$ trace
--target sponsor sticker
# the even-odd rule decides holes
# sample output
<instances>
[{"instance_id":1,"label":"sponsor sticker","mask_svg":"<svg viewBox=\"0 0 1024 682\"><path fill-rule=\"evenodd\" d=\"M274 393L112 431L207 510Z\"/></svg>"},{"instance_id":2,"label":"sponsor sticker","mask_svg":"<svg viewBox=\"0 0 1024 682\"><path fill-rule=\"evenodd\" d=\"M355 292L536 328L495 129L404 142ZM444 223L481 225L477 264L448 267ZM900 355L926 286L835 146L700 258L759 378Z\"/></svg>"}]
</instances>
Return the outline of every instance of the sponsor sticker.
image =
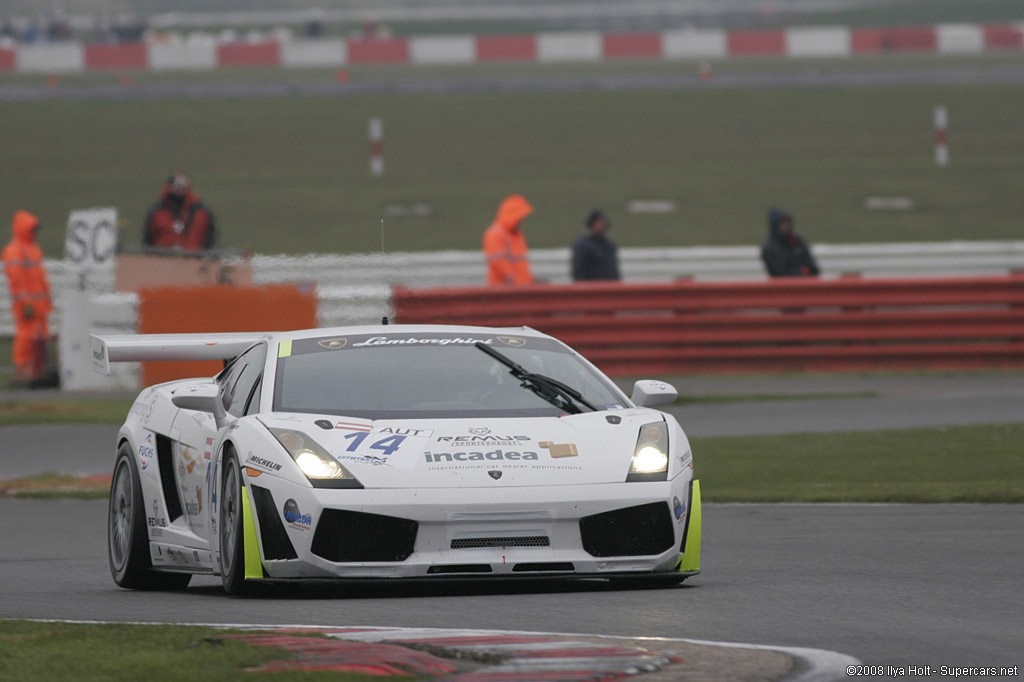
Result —
<instances>
[{"instance_id":1,"label":"sponsor sticker","mask_svg":"<svg viewBox=\"0 0 1024 682\"><path fill-rule=\"evenodd\" d=\"M272 460L258 456L250 452L245 462L245 466L248 466L270 472L276 472L281 470L282 466L281 464Z\"/></svg>"},{"instance_id":2,"label":"sponsor sticker","mask_svg":"<svg viewBox=\"0 0 1024 682\"><path fill-rule=\"evenodd\" d=\"M538 452L530 450L507 450L498 448L491 450L457 451L444 452L438 451L424 451L423 456L428 471L480 470L489 472L496 471L528 470L533 471L560 470L582 471L583 467L579 465L562 463L541 463ZM495 469L495 465L500 465L501 469Z\"/></svg>"},{"instance_id":3,"label":"sponsor sticker","mask_svg":"<svg viewBox=\"0 0 1024 682\"><path fill-rule=\"evenodd\" d=\"M530 437L521 435L505 435L492 433L490 428L483 427L467 428L468 434L460 435L440 436L435 440L440 444L452 447L477 447L500 446L520 446L525 445L532 440Z\"/></svg>"},{"instance_id":4,"label":"sponsor sticker","mask_svg":"<svg viewBox=\"0 0 1024 682\"><path fill-rule=\"evenodd\" d=\"M502 336L498 336L497 339L500 342L506 345L513 347L520 347L526 345L526 340L522 338L516 337Z\"/></svg>"},{"instance_id":5,"label":"sponsor sticker","mask_svg":"<svg viewBox=\"0 0 1024 682\"><path fill-rule=\"evenodd\" d=\"M681 502L678 497L673 497L673 512L676 519L680 520L685 513L686 509L685 503Z\"/></svg>"},{"instance_id":6,"label":"sponsor sticker","mask_svg":"<svg viewBox=\"0 0 1024 682\"><path fill-rule=\"evenodd\" d=\"M476 451L467 452L463 451L451 453L447 452L424 452L425 462L480 461L518 461L539 460L538 452L528 451L506 451L497 449L488 452Z\"/></svg>"},{"instance_id":7,"label":"sponsor sticker","mask_svg":"<svg viewBox=\"0 0 1024 682\"><path fill-rule=\"evenodd\" d=\"M332 448L333 455L343 462L350 461L380 466L384 465L398 468L411 469L415 467L419 455L430 442L431 430L408 427L388 426L372 427L368 424L365 429L345 429L349 432L339 437L342 442Z\"/></svg>"},{"instance_id":8,"label":"sponsor sticker","mask_svg":"<svg viewBox=\"0 0 1024 682\"><path fill-rule=\"evenodd\" d=\"M155 449L152 433L148 433L146 439L139 447L138 453L140 464L141 471L146 471L155 457Z\"/></svg>"},{"instance_id":9,"label":"sponsor sticker","mask_svg":"<svg viewBox=\"0 0 1024 682\"><path fill-rule=\"evenodd\" d=\"M458 345L474 345L479 342L490 346L494 340L490 338L462 337L420 337L412 336L403 338L395 337L377 336L358 343L354 343L351 347L386 346L433 345L437 346Z\"/></svg>"},{"instance_id":10,"label":"sponsor sticker","mask_svg":"<svg viewBox=\"0 0 1024 682\"><path fill-rule=\"evenodd\" d=\"M152 516L147 516L147 525L152 528L163 528L167 527L167 523L166 519L159 515L159 510L158 499L154 497L152 505Z\"/></svg>"},{"instance_id":11,"label":"sponsor sticker","mask_svg":"<svg viewBox=\"0 0 1024 682\"><path fill-rule=\"evenodd\" d=\"M335 429L342 430L369 432L372 430L372 424L368 423L342 422L337 422L334 427Z\"/></svg>"},{"instance_id":12,"label":"sponsor sticker","mask_svg":"<svg viewBox=\"0 0 1024 682\"><path fill-rule=\"evenodd\" d=\"M204 459L208 460L212 459L213 448L214 444L214 439L211 437L207 437L205 440Z\"/></svg>"},{"instance_id":13,"label":"sponsor sticker","mask_svg":"<svg viewBox=\"0 0 1024 682\"><path fill-rule=\"evenodd\" d=\"M191 475L199 459L198 456L188 445L183 446L182 455L184 469ZM184 472L178 471L184 475Z\"/></svg>"},{"instance_id":14,"label":"sponsor sticker","mask_svg":"<svg viewBox=\"0 0 1024 682\"><path fill-rule=\"evenodd\" d=\"M294 499L288 499L285 503L283 509L283 516L286 522L293 528L304 531L310 530L312 523L311 515L302 513L297 503Z\"/></svg>"},{"instance_id":15,"label":"sponsor sticker","mask_svg":"<svg viewBox=\"0 0 1024 682\"><path fill-rule=\"evenodd\" d=\"M130 410L129 415L138 419L144 423L149 423L152 417L157 399L157 394L153 393L147 398L139 397L133 404Z\"/></svg>"},{"instance_id":16,"label":"sponsor sticker","mask_svg":"<svg viewBox=\"0 0 1024 682\"><path fill-rule=\"evenodd\" d=\"M335 350L343 348L347 345L347 338L343 337L337 337L339 338L323 339L318 340L317 343L320 347L331 350Z\"/></svg>"},{"instance_id":17,"label":"sponsor sticker","mask_svg":"<svg viewBox=\"0 0 1024 682\"><path fill-rule=\"evenodd\" d=\"M573 443L561 444L556 444L549 441L538 442L539 447L547 449L552 458L574 457L578 456L577 446Z\"/></svg>"}]
</instances>

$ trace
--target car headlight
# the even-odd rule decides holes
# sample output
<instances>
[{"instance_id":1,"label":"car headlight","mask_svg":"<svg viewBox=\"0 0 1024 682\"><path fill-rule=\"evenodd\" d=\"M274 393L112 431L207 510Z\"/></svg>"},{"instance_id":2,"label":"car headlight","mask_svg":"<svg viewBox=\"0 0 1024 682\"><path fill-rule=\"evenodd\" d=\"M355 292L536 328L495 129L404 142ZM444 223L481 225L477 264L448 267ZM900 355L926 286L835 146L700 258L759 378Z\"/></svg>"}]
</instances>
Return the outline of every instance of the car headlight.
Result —
<instances>
[{"instance_id":1,"label":"car headlight","mask_svg":"<svg viewBox=\"0 0 1024 682\"><path fill-rule=\"evenodd\" d=\"M662 481L667 480L669 457L668 430L665 422L656 422L641 426L632 458L629 472L626 481Z\"/></svg>"},{"instance_id":2,"label":"car headlight","mask_svg":"<svg viewBox=\"0 0 1024 682\"><path fill-rule=\"evenodd\" d=\"M269 428L271 432L293 459L303 473L315 487L340 488L363 488L362 484L319 444L306 434L296 430L277 428Z\"/></svg>"}]
</instances>

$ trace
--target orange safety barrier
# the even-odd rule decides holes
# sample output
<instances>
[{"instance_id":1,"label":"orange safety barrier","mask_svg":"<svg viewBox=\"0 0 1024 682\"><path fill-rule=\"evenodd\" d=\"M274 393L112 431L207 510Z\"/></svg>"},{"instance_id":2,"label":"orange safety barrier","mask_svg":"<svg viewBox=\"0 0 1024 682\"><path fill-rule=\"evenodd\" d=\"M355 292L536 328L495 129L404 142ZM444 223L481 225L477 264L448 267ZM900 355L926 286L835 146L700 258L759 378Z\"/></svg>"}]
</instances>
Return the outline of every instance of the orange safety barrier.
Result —
<instances>
[{"instance_id":1,"label":"orange safety barrier","mask_svg":"<svg viewBox=\"0 0 1024 682\"><path fill-rule=\"evenodd\" d=\"M393 298L396 323L441 323L508 327L527 325L554 336L574 347L609 374L633 376L646 374L781 371L855 371L879 369L926 369L1024 367L1024 273L996 277L912 279L792 279L751 282L680 282L649 284L604 283L420 290L395 288Z\"/></svg>"},{"instance_id":2,"label":"orange safety barrier","mask_svg":"<svg viewBox=\"0 0 1024 682\"><path fill-rule=\"evenodd\" d=\"M312 328L317 326L317 295L313 285L276 284L253 287L210 286L204 287L168 287L141 289L139 293L138 333L214 333L260 331L282 331ZM142 385L146 386L182 378L214 376L222 367L222 363L217 361L142 362Z\"/></svg>"}]
</instances>

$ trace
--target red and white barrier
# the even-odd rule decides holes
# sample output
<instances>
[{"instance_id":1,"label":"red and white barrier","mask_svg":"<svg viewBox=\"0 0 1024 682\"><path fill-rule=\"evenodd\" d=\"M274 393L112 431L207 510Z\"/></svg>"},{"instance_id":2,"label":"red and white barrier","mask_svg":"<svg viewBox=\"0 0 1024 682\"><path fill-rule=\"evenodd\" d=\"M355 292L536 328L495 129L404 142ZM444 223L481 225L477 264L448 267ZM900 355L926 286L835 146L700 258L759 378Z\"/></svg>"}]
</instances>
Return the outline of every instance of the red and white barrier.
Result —
<instances>
[{"instance_id":1,"label":"red and white barrier","mask_svg":"<svg viewBox=\"0 0 1024 682\"><path fill-rule=\"evenodd\" d=\"M979 53L985 51L985 40L983 28L977 25L967 24L946 24L937 26L937 46L938 52L946 54L954 53Z\"/></svg>"},{"instance_id":2,"label":"red and white barrier","mask_svg":"<svg viewBox=\"0 0 1024 682\"><path fill-rule=\"evenodd\" d=\"M851 31L844 27L807 27L790 29L786 31L786 55L792 57L847 57L851 55L852 51Z\"/></svg>"},{"instance_id":3,"label":"red and white barrier","mask_svg":"<svg viewBox=\"0 0 1024 682\"><path fill-rule=\"evenodd\" d=\"M470 36L431 36L427 37L415 37L410 40L410 61L415 64L470 64L476 61L476 50L475 39Z\"/></svg>"},{"instance_id":4,"label":"red and white barrier","mask_svg":"<svg viewBox=\"0 0 1024 682\"><path fill-rule=\"evenodd\" d=\"M539 34L537 38L537 56L539 62L578 62L597 61L601 60L603 55L601 34L594 32L580 32L578 33L549 33Z\"/></svg>"},{"instance_id":5,"label":"red and white barrier","mask_svg":"<svg viewBox=\"0 0 1024 682\"><path fill-rule=\"evenodd\" d=\"M191 42L179 44L170 44L158 43L148 45L149 65L152 70L204 70L218 68L218 55L215 42L203 42Z\"/></svg>"},{"instance_id":6,"label":"red and white barrier","mask_svg":"<svg viewBox=\"0 0 1024 682\"><path fill-rule=\"evenodd\" d=\"M700 59L777 57L816 58L897 53L967 54L1024 49L1024 23L998 24L953 24L913 27L852 28L837 26L735 31L692 29L643 32L560 32L514 35L419 36L410 38L380 38L283 41L272 40L215 43L212 39L111 45L68 43L49 43L0 47L0 71L51 73L108 70L133 70L210 69L226 67L332 67L367 64L468 64L488 62L579 62L627 59Z\"/></svg>"},{"instance_id":7,"label":"red and white barrier","mask_svg":"<svg viewBox=\"0 0 1024 682\"><path fill-rule=\"evenodd\" d=\"M717 30L682 30L680 31L669 31L662 34L662 41L663 57L667 59L718 58L728 57L728 43L726 31Z\"/></svg>"}]
</instances>

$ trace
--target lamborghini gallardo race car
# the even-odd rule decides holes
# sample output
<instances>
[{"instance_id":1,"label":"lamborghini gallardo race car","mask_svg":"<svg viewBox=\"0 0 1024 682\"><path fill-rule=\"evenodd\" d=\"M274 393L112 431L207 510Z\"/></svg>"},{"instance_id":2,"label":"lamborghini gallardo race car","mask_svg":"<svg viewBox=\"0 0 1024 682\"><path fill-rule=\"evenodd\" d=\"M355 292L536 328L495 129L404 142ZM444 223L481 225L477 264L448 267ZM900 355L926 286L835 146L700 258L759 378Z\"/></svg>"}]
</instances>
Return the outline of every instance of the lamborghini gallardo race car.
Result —
<instances>
[{"instance_id":1,"label":"lamborghini gallardo race car","mask_svg":"<svg viewBox=\"0 0 1024 682\"><path fill-rule=\"evenodd\" d=\"M675 584L699 572L701 532L700 492L687 437L673 416L650 408L674 401L677 390L662 381L637 381L630 398L585 358L556 339L527 328L502 329L432 325L383 325L271 333L92 336L93 369L108 374L110 361L223 360L223 370L213 377L176 381L145 388L136 399L117 438L108 520L108 560L115 583L125 588L182 589L194 574L220 575L227 593L240 593L255 581L347 579L593 578Z\"/></svg>"}]
</instances>

